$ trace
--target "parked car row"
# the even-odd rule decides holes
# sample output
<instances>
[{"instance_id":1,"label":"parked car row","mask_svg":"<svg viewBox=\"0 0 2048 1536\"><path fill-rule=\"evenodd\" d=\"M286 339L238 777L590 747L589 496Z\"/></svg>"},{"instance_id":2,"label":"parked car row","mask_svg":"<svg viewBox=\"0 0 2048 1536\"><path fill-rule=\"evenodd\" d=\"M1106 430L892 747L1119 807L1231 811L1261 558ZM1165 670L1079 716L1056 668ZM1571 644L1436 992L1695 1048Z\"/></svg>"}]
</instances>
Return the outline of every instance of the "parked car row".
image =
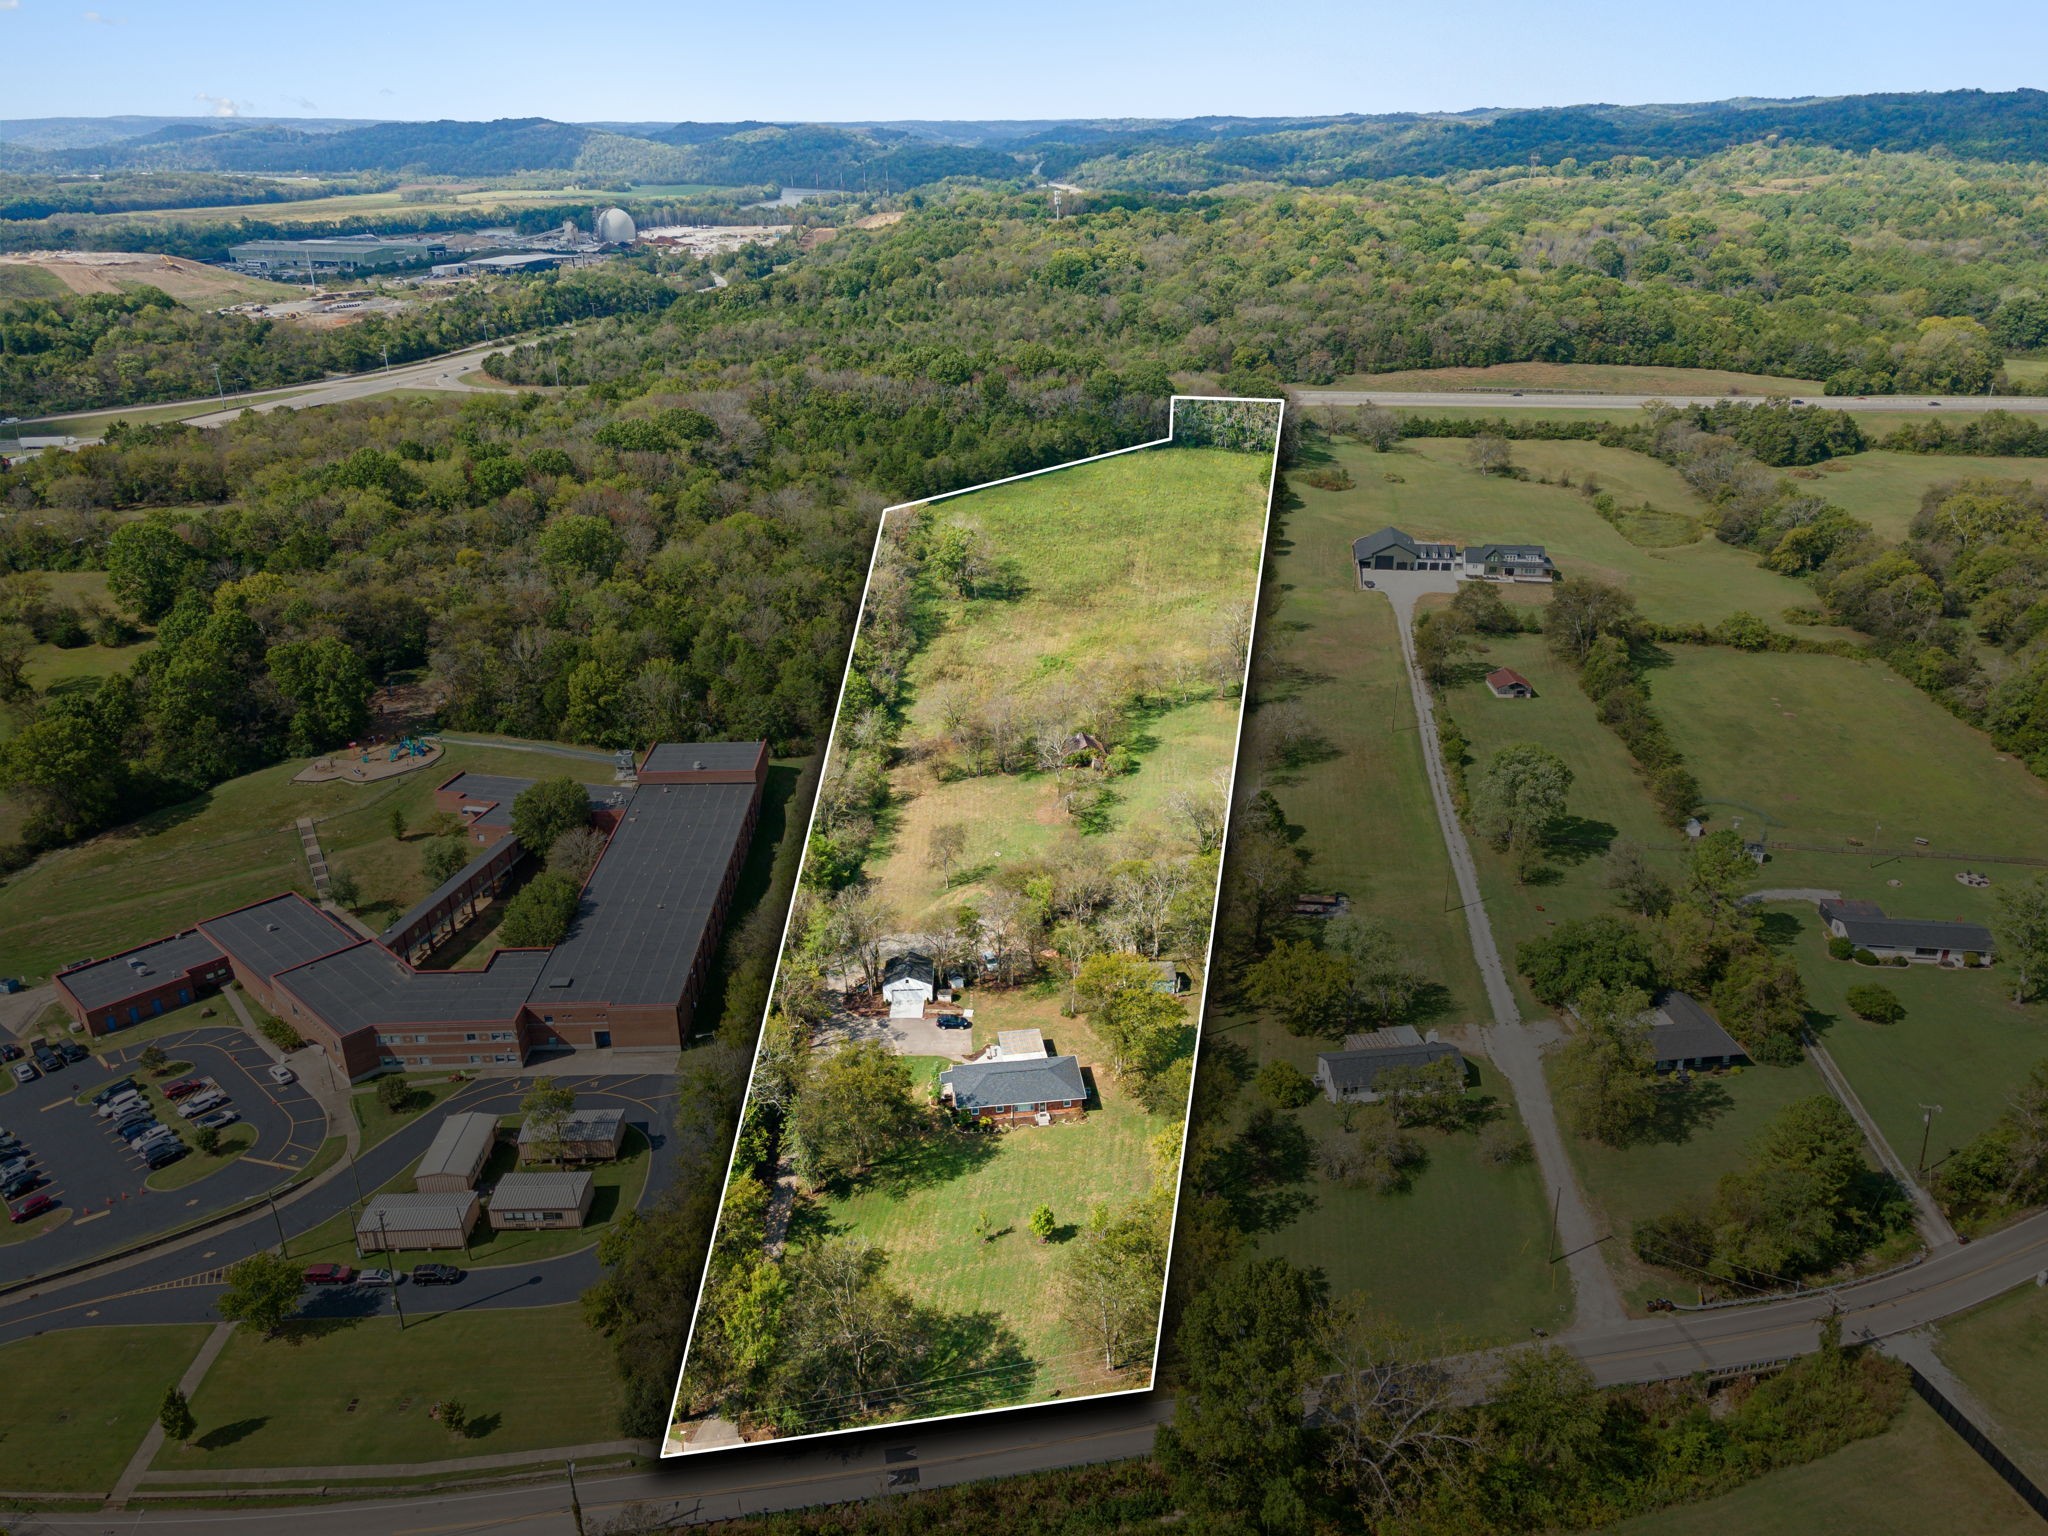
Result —
<instances>
[{"instance_id":1,"label":"parked car row","mask_svg":"<svg viewBox=\"0 0 2048 1536\"><path fill-rule=\"evenodd\" d=\"M64 1040L53 1042L39 1039L31 1043L28 1051L33 1060L22 1059L23 1053L20 1047L9 1044L0 1053L0 1059L11 1063L11 1071L17 1083L25 1084L41 1076L62 1070L66 1065L87 1059L91 1053L76 1041Z\"/></svg>"},{"instance_id":2,"label":"parked car row","mask_svg":"<svg viewBox=\"0 0 2048 1536\"><path fill-rule=\"evenodd\" d=\"M306 1267L302 1277L305 1283L319 1285L358 1285L388 1289L406 1281L407 1271L384 1268L369 1268L358 1270L349 1265L337 1263L318 1263ZM457 1266L443 1263L421 1263L410 1269L410 1280L416 1285L454 1284L464 1278L466 1271Z\"/></svg>"},{"instance_id":3,"label":"parked car row","mask_svg":"<svg viewBox=\"0 0 2048 1536\"><path fill-rule=\"evenodd\" d=\"M49 1194L36 1192L47 1180L30 1149L18 1134L0 1126L0 1200L6 1203L10 1222L24 1222L52 1208L56 1202Z\"/></svg>"},{"instance_id":4,"label":"parked car row","mask_svg":"<svg viewBox=\"0 0 2048 1536\"><path fill-rule=\"evenodd\" d=\"M131 1077L109 1084L94 1095L91 1102L98 1117L106 1122L115 1137L152 1173L185 1156L189 1148L175 1129L162 1123L142 1087Z\"/></svg>"}]
</instances>

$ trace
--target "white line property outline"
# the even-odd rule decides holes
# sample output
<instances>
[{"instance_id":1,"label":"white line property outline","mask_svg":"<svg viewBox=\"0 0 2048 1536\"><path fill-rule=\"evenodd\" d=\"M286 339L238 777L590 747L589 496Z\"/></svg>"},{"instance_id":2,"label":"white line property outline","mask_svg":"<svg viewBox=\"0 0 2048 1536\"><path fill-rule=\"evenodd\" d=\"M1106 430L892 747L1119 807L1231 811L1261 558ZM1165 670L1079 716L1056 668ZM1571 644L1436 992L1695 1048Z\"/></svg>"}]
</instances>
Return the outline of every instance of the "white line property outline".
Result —
<instances>
[{"instance_id":1,"label":"white line property outline","mask_svg":"<svg viewBox=\"0 0 2048 1536\"><path fill-rule=\"evenodd\" d=\"M885 507L879 519L824 754L821 760L799 861L738 1114L720 1196L663 1433L662 1460L703 1453L673 1445L674 1411L683 1385L708 1282L726 1196L729 1191L765 1037L766 1016L773 1009L794 916L796 887L800 885L825 785L837 751L842 709L889 516L992 488L1173 444L1180 403L1271 404L1278 407L1275 425L1231 759L1231 777L1204 958L1202 995L1198 1004L1187 1100L1183 1107L1182 1132L1150 1370L1144 1384L1049 1400L1066 1405L1149 1392L1156 1384L1189 1138L1195 1082L1199 1073L1224 872L1228 864L1230 831L1236 816L1245 721L1250 707L1250 673L1256 645L1287 401L1284 397L1173 394L1169 398L1169 429L1163 437ZM884 1427L894 1429L1046 1407L1048 1401L1034 1401L800 1433L714 1448L733 1451L755 1445L783 1445Z\"/></svg>"}]
</instances>

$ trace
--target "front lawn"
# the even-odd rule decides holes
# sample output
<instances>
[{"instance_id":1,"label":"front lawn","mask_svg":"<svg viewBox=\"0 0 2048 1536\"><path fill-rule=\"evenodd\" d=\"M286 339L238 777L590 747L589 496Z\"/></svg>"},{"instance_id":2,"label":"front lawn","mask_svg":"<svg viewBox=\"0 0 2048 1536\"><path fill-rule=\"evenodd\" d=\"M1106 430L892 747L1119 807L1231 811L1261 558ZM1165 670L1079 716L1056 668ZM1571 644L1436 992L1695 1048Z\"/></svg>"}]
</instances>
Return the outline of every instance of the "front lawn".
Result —
<instances>
[{"instance_id":1,"label":"front lawn","mask_svg":"<svg viewBox=\"0 0 2048 1536\"><path fill-rule=\"evenodd\" d=\"M192 1401L199 1433L190 1449L167 1444L152 1464L159 1470L198 1471L269 1466L391 1464L545 1449L616 1438L619 1391L605 1342L585 1325L578 1306L427 1313L409 1307L403 1332L393 1317L294 1324L275 1340L238 1327ZM453 1397L468 1411L470 1433L455 1439L427 1415L430 1406ZM150 1416L171 1374L150 1377ZM460 1305L460 1288L446 1293L449 1304Z\"/></svg>"},{"instance_id":2,"label":"front lawn","mask_svg":"<svg viewBox=\"0 0 2048 1536\"><path fill-rule=\"evenodd\" d=\"M210 1332L209 1324L154 1326L110 1326L67 1329L0 1346L0 1380L11 1384L0 1396L0 1484L15 1492L104 1492L112 1486L155 1419L166 1386L177 1383Z\"/></svg>"},{"instance_id":3,"label":"front lawn","mask_svg":"<svg viewBox=\"0 0 2048 1536\"><path fill-rule=\"evenodd\" d=\"M1997 1419L1992 1436L2039 1481L2048 1482L2048 1288L2025 1286L1981 1308L1941 1325L1938 1349L1942 1359Z\"/></svg>"}]
</instances>

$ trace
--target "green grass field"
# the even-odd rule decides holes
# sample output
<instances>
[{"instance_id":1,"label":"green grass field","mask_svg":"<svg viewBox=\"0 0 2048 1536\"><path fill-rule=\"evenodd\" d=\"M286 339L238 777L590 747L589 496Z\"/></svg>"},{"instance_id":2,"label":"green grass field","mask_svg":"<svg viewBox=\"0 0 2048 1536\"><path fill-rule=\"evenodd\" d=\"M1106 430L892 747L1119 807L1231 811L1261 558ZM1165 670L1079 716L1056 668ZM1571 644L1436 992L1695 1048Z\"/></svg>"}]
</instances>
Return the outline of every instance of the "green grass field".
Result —
<instances>
[{"instance_id":1,"label":"green grass field","mask_svg":"<svg viewBox=\"0 0 2048 1536\"><path fill-rule=\"evenodd\" d=\"M18 262L0 262L0 300L31 300L62 299L70 293L69 287L54 274L36 266Z\"/></svg>"},{"instance_id":2,"label":"green grass field","mask_svg":"<svg viewBox=\"0 0 2048 1536\"><path fill-rule=\"evenodd\" d=\"M441 761L405 776L372 784L292 782L305 761L295 759L225 783L202 795L69 849L50 853L0 887L0 929L9 933L9 962L23 974L40 978L57 965L84 955L103 955L162 936L198 920L289 888L310 894L310 879L293 823L298 815L314 815L330 868L340 865L358 876L365 902L358 912L373 928L389 921L430 889L420 868L421 839L393 840L387 820L394 805L417 827L430 815L433 786L462 768L534 777L566 772L599 776L594 765L579 760L450 744Z\"/></svg>"},{"instance_id":3,"label":"green grass field","mask_svg":"<svg viewBox=\"0 0 2048 1536\"><path fill-rule=\"evenodd\" d=\"M1316 1204L1287 1227L1257 1242L1257 1251L1323 1270L1335 1292L1361 1292L1375 1308L1421 1338L1440 1341L1445 1352L1525 1341L1536 1327L1555 1332L1568 1321L1572 1302L1569 1277L1549 1261L1549 1212L1539 1174L1531 1162L1504 1169L1488 1167L1478 1158L1475 1132L1419 1131L1428 1159L1406 1191L1384 1196L1319 1180L1312 1186ZM1338 1131L1341 1111L1320 1097L1298 1112L1314 1141ZM1505 1082L1482 1060L1471 1058L1480 1075L1476 1095L1494 1097L1507 1117L1517 1113Z\"/></svg>"},{"instance_id":4,"label":"green grass field","mask_svg":"<svg viewBox=\"0 0 2048 1536\"><path fill-rule=\"evenodd\" d=\"M1626 587L1649 616L1668 623L1714 622L1737 610L1748 610L1771 625L1798 633L1827 633L1783 624L1781 613L1788 606L1813 602L1810 586L1762 569L1751 555L1709 538L1674 548L1641 548L1599 517L1579 488L1589 476L1626 508L1646 501L1660 510L1702 519L1712 511L1671 468L1641 455L1582 442L1515 442L1512 459L1531 474L1527 480L1482 475L1467 466L1467 442L1455 439L1416 439L1385 455L1348 442L1334 445L1332 457L1355 480L1351 489L1325 493L1307 485L1297 473L1289 486L1312 509L1331 503L1331 516L1318 520L1316 558L1328 562L1349 580L1348 545L1353 538L1390 524L1421 538L1440 537L1463 543L1502 540L1543 543L1569 579L1597 579ZM1545 588L1508 588L1512 601L1544 602ZM1543 474L1555 482L1568 472L1574 485L1544 484L1533 477Z\"/></svg>"},{"instance_id":5,"label":"green grass field","mask_svg":"<svg viewBox=\"0 0 2048 1536\"><path fill-rule=\"evenodd\" d=\"M1918 454L1875 450L1828 462L1821 478L1809 488L1871 524L1885 539L1902 540L1926 490L1932 486L1970 478L2017 479L2048 482L2048 462L2040 459Z\"/></svg>"},{"instance_id":6,"label":"green grass field","mask_svg":"<svg viewBox=\"0 0 2048 1536\"><path fill-rule=\"evenodd\" d=\"M1635 1260L1628 1237L1635 1221L1665 1213L1685 1197L1709 1198L1722 1175L1743 1166L1745 1145L1780 1111L1795 1099L1827 1091L1816 1069L1804 1062L1794 1067L1752 1067L1714 1076L1701 1074L1688 1091L1667 1087L1659 1139L1616 1149L1566 1132L1566 1145L1578 1172L1580 1187L1614 1238L1603 1250L1631 1301L1639 1306L1653 1296L1668 1295L1683 1302L1695 1299L1682 1270L1652 1271Z\"/></svg>"},{"instance_id":7,"label":"green grass field","mask_svg":"<svg viewBox=\"0 0 2048 1536\"><path fill-rule=\"evenodd\" d=\"M1525 362L1476 367L1447 367L1350 376L1326 387L1356 390L1422 391L1476 389L1580 390L1626 394L1686 396L1709 394L1771 395L1776 394L1819 396L1823 386L1817 381L1721 370L1648 366Z\"/></svg>"},{"instance_id":8,"label":"green grass field","mask_svg":"<svg viewBox=\"0 0 2048 1536\"><path fill-rule=\"evenodd\" d=\"M2011 1490L1917 1398L1912 1398L1888 1432L1853 1444L1820 1461L1775 1471L1720 1497L1603 1527L1610 1536L1827 1536L1852 1532L1859 1536L1924 1536L1931 1531L1973 1536L2036 1536L2042 1525Z\"/></svg>"},{"instance_id":9,"label":"green grass field","mask_svg":"<svg viewBox=\"0 0 2048 1536\"><path fill-rule=\"evenodd\" d=\"M177 1382L210 1332L208 1324L69 1328L0 1347L0 1379L15 1384L34 1382L34 1391L0 1391L0 1480L10 1492L104 1492L109 1490L155 1420L165 1386Z\"/></svg>"},{"instance_id":10,"label":"green grass field","mask_svg":"<svg viewBox=\"0 0 2048 1536\"><path fill-rule=\"evenodd\" d=\"M1996 1419L1995 1439L2038 1481L2048 1481L2048 1289L2026 1285L1985 1306L1942 1325L1938 1342L1940 1356Z\"/></svg>"},{"instance_id":11,"label":"green grass field","mask_svg":"<svg viewBox=\"0 0 2048 1536\"><path fill-rule=\"evenodd\" d=\"M890 1253L892 1281L913 1297L954 1312L992 1313L1013 1328L1039 1368L1034 1379L1005 1392L1005 1401L1030 1400L1119 1382L1101 1371L1097 1357L1060 1319L1051 1297L1067 1240L1098 1205L1120 1212L1145 1195L1152 1182L1148 1142L1174 1123L1150 1115L1112 1080L1085 1021L1060 1019L1054 989L977 997L976 1022L994 1028L1039 1027L1058 1052L1075 1054L1092 1073L1101 1104L1081 1121L1024 1127L971 1143L931 1143L882 1164L852 1195L821 1201L820 1213L832 1232L872 1240ZM1041 1245L1028 1230L1029 1216L1040 1202L1050 1205L1065 1234ZM973 1230L983 1210L1004 1234L986 1243Z\"/></svg>"},{"instance_id":12,"label":"green grass field","mask_svg":"<svg viewBox=\"0 0 2048 1536\"><path fill-rule=\"evenodd\" d=\"M391 1316L297 1326L275 1340L238 1328L192 1401L200 1432L190 1449L166 1445L153 1464L156 1469L186 1471L303 1465L397 1464L526 1451L614 1438L618 1391L603 1341L586 1327L576 1306L421 1314L409 1308L403 1332ZM468 1411L470 1434L456 1440L427 1415L436 1400L457 1397ZM150 1415L168 1375L149 1376Z\"/></svg>"}]
</instances>

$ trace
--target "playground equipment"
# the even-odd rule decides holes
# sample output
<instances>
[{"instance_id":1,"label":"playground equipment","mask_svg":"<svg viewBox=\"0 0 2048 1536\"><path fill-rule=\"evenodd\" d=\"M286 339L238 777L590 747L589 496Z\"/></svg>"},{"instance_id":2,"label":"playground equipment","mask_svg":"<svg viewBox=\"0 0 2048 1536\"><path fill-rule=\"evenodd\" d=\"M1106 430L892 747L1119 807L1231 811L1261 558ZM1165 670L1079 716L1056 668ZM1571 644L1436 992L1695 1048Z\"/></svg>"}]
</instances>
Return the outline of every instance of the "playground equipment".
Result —
<instances>
[{"instance_id":1,"label":"playground equipment","mask_svg":"<svg viewBox=\"0 0 2048 1536\"><path fill-rule=\"evenodd\" d=\"M425 757L430 755L430 749L423 739L407 737L402 739L390 748L387 762L396 762L405 757Z\"/></svg>"}]
</instances>

